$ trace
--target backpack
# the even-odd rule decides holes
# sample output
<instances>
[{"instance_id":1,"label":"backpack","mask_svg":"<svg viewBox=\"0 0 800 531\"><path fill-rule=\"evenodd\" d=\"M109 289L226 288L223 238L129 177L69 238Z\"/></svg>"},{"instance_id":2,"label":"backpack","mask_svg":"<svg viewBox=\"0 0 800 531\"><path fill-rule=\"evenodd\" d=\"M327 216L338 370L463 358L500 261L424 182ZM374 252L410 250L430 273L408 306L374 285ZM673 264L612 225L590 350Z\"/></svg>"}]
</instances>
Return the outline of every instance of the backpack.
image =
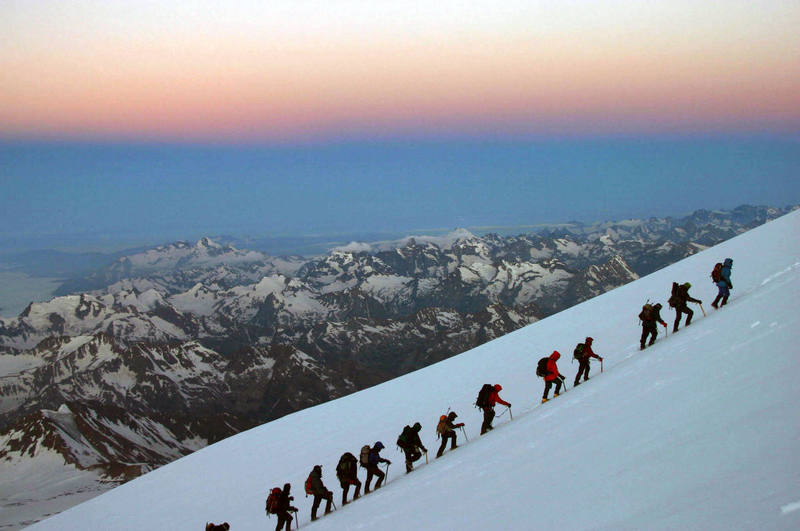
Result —
<instances>
[{"instance_id":1,"label":"backpack","mask_svg":"<svg viewBox=\"0 0 800 531\"><path fill-rule=\"evenodd\" d=\"M678 293L678 287L679 287L677 282L673 282L672 286L671 295L668 301L669 307L675 308L679 304L680 300Z\"/></svg>"},{"instance_id":2,"label":"backpack","mask_svg":"<svg viewBox=\"0 0 800 531\"><path fill-rule=\"evenodd\" d=\"M447 430L447 417L446 415L442 415L436 429L437 435L439 437L441 437Z\"/></svg>"},{"instance_id":3,"label":"backpack","mask_svg":"<svg viewBox=\"0 0 800 531\"><path fill-rule=\"evenodd\" d=\"M267 514L275 514L277 513L280 497L282 490L278 487L274 487L276 488L271 489L269 494L266 500L266 505L265 509Z\"/></svg>"},{"instance_id":4,"label":"backpack","mask_svg":"<svg viewBox=\"0 0 800 531\"><path fill-rule=\"evenodd\" d=\"M549 359L548 357L544 357L539 360L537 364L536 375L540 377L544 377L550 372L547 370L547 366Z\"/></svg>"},{"instance_id":5,"label":"backpack","mask_svg":"<svg viewBox=\"0 0 800 531\"><path fill-rule=\"evenodd\" d=\"M312 482L312 478L313 470L309 475L305 483L305 491L307 496L313 494Z\"/></svg>"},{"instance_id":6,"label":"backpack","mask_svg":"<svg viewBox=\"0 0 800 531\"><path fill-rule=\"evenodd\" d=\"M494 387L490 384L484 384L480 390L476 400L475 405L480 408L489 407L489 398L494 390Z\"/></svg>"},{"instance_id":7,"label":"backpack","mask_svg":"<svg viewBox=\"0 0 800 531\"><path fill-rule=\"evenodd\" d=\"M342 455L336 468L337 478L341 479L346 478L354 476L356 459L351 453L347 452Z\"/></svg>"},{"instance_id":8,"label":"backpack","mask_svg":"<svg viewBox=\"0 0 800 531\"><path fill-rule=\"evenodd\" d=\"M721 271L723 266L722 263L716 263L710 275L713 283L716 284L722 280Z\"/></svg>"},{"instance_id":9,"label":"backpack","mask_svg":"<svg viewBox=\"0 0 800 531\"><path fill-rule=\"evenodd\" d=\"M584 355L583 357L585 347L585 343L578 343L573 352L573 358L578 360L579 361L583 360Z\"/></svg>"},{"instance_id":10,"label":"backpack","mask_svg":"<svg viewBox=\"0 0 800 531\"><path fill-rule=\"evenodd\" d=\"M410 445L413 437L411 434L413 430L410 426L406 425L396 441L397 446L401 448L405 448L406 446Z\"/></svg>"},{"instance_id":11,"label":"backpack","mask_svg":"<svg viewBox=\"0 0 800 531\"><path fill-rule=\"evenodd\" d=\"M643 304L642 310L638 316L640 320L644 321L648 321L652 320L652 315L653 307L650 303Z\"/></svg>"},{"instance_id":12,"label":"backpack","mask_svg":"<svg viewBox=\"0 0 800 531\"><path fill-rule=\"evenodd\" d=\"M369 460L370 456L370 451L371 449L369 445L364 445L360 452L360 457L359 461L362 467L366 468L370 464Z\"/></svg>"}]
</instances>

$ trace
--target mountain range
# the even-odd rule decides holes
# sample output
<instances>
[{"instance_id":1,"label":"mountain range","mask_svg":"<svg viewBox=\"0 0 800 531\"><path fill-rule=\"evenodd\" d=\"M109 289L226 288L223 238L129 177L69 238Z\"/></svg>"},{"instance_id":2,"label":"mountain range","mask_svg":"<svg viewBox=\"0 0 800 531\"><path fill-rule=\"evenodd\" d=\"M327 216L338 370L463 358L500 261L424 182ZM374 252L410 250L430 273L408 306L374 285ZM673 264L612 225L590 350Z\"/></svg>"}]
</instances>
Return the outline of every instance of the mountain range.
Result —
<instances>
[{"instance_id":1,"label":"mountain range","mask_svg":"<svg viewBox=\"0 0 800 531\"><path fill-rule=\"evenodd\" d=\"M440 527L469 530L493 527L505 529L796 529L800 523L800 462L795 457L800 425L795 411L800 392L794 382L799 363L793 349L797 339L798 315L793 309L800 294L800 219L796 212L621 287L446 360L361 391L277 419L200 450L35 525L33 529L196 529L208 522L230 521L231 529L261 529L275 526L263 513L267 489L291 483L301 526L308 524L311 499L302 497L302 484L314 465L321 465L326 486L333 491L338 509L313 524L315 529L424 529ZM698 311L691 325L659 338L654 345L640 352L636 316L644 299L661 299L673 279L692 282L692 294L706 303L707 316ZM334 467L341 454L383 440L383 457L392 461L385 486L350 505L341 506ZM63 454L41 443L33 450L9 452L14 467L1 468L0 485L21 466L33 478ZM534 375L538 359L556 350L562 353L557 369L569 378L566 392L542 405L542 381ZM418 461L412 474L403 474L402 455L393 444L404 425L422 423L421 437L431 456ZM501 396L514 408L498 407L492 432L478 436L481 414L471 407L483 383L502 384ZM569 352L586 335L594 336L594 350L604 358L603 366L593 365L590 379L573 388ZM712 265L725 257L733 257L733 294L727 307L713 311L707 303L717 292L707 277ZM457 411L466 428L458 433L459 447L436 460L436 420L449 409ZM42 414L68 432L70 406ZM671 309L661 313L669 321Z\"/></svg>"},{"instance_id":2,"label":"mountain range","mask_svg":"<svg viewBox=\"0 0 800 531\"><path fill-rule=\"evenodd\" d=\"M63 284L64 294L44 303L32 303L16 319L0 319L0 461L16 462L16 455L34 456L43 446L60 454L66 466L93 473L96 481L88 490L100 491L256 425L374 385L458 354L625 284L786 213L790 208L741 207L729 212L698 211L687 217L552 227L540 233L503 237L496 234L477 236L463 229L442 237L415 236L394 242L355 242L318 257L273 257L204 238L195 243L178 242L126 256L89 275Z\"/></svg>"}]
</instances>

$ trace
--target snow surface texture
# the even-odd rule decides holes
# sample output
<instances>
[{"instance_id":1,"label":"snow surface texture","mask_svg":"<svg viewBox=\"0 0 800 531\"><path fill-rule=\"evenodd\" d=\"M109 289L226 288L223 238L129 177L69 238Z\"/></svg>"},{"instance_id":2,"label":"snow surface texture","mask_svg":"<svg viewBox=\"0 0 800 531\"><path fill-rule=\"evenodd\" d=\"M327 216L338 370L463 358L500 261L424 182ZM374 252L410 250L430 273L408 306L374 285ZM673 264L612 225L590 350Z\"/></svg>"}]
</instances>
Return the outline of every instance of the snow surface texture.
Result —
<instances>
[{"instance_id":1,"label":"snow surface texture","mask_svg":"<svg viewBox=\"0 0 800 531\"><path fill-rule=\"evenodd\" d=\"M279 419L203 449L38 524L32 529L201 529L206 521L228 521L234 530L274 529L275 519L265 520L264 501L268 488L291 482L302 525L308 524L311 500L303 496L303 483L314 464L323 465L323 478L339 506L340 490L334 471L340 454L380 440L387 446L382 455L393 461L387 486L315 522L313 529L781 529L800 529L800 400L798 342L800 283L800 212L795 212L651 275L455 357L369 389ZM693 283L692 294L704 301L707 318L696 305L694 324L666 337L661 333L655 345L640 353L637 315L645 300L666 302L672 280ZM507 413L495 420L495 430L479 438L480 415L472 405L480 385L487 382L503 384L501 396L513 404L514 420ZM404 424L423 423L421 436L432 460L407 476L394 442ZM556 349L563 353L559 366L571 386L567 393L541 406L542 380L534 376L537 360ZM468 444L459 432L460 448L436 460L435 421L451 406L467 424ZM572 390L571 381L578 366L570 364L572 348L587 335L593 335L595 351L605 358L603 374L594 364L591 380ZM708 276L714 263L729 256L734 259L732 299L725 308L715 312L709 304L717 292ZM665 306L662 316L670 322L675 314Z\"/></svg>"}]
</instances>

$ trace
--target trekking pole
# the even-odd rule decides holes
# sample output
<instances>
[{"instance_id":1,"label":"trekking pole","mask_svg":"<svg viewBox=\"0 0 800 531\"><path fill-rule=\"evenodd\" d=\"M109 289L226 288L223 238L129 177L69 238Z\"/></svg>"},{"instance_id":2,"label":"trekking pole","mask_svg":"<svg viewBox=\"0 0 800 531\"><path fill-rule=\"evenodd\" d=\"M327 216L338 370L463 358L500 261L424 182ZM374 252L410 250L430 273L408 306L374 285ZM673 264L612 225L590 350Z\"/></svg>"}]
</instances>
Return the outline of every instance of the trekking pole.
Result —
<instances>
[{"instance_id":1,"label":"trekking pole","mask_svg":"<svg viewBox=\"0 0 800 531\"><path fill-rule=\"evenodd\" d=\"M704 316L705 317L706 317L706 313L703 307L702 303L699 303L699 305Z\"/></svg>"},{"instance_id":2,"label":"trekking pole","mask_svg":"<svg viewBox=\"0 0 800 531\"><path fill-rule=\"evenodd\" d=\"M470 442L469 441L468 437L464 428L464 426L461 426L460 428L465 438L466 442Z\"/></svg>"},{"instance_id":3,"label":"trekking pole","mask_svg":"<svg viewBox=\"0 0 800 531\"><path fill-rule=\"evenodd\" d=\"M508 410L510 415L510 420L513 420L513 414L511 410L511 408L512 407L508 406Z\"/></svg>"},{"instance_id":4,"label":"trekking pole","mask_svg":"<svg viewBox=\"0 0 800 531\"><path fill-rule=\"evenodd\" d=\"M602 359L600 360L601 366L601 374L603 371L603 361Z\"/></svg>"},{"instance_id":5,"label":"trekking pole","mask_svg":"<svg viewBox=\"0 0 800 531\"><path fill-rule=\"evenodd\" d=\"M428 463L428 452L426 451L424 452L426 460L426 466Z\"/></svg>"},{"instance_id":6,"label":"trekking pole","mask_svg":"<svg viewBox=\"0 0 800 531\"><path fill-rule=\"evenodd\" d=\"M388 462L386 465L386 469L384 481L387 483L388 483L388 473L390 465Z\"/></svg>"}]
</instances>

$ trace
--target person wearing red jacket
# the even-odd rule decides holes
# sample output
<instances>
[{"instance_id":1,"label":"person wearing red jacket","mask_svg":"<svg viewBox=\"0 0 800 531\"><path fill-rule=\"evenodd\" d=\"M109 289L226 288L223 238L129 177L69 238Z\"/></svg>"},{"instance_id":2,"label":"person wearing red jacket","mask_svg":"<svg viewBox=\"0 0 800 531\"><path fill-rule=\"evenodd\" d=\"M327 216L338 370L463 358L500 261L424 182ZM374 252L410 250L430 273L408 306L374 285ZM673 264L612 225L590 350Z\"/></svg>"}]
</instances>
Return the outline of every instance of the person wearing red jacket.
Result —
<instances>
[{"instance_id":1,"label":"person wearing red jacket","mask_svg":"<svg viewBox=\"0 0 800 531\"><path fill-rule=\"evenodd\" d=\"M558 351L554 351L549 357L547 364L547 374L544 378L545 380L545 387L542 402L543 403L547 402L550 389L554 381L556 384L554 393L554 397L559 396L560 391L564 378L564 376L559 373L556 362L560 358L560 354Z\"/></svg>"},{"instance_id":2,"label":"person wearing red jacket","mask_svg":"<svg viewBox=\"0 0 800 531\"><path fill-rule=\"evenodd\" d=\"M488 398L488 406L483 407L484 419L481 428L481 436L488 431L493 429L491 424L495 416L494 405L499 403L508 407L512 405L499 397L499 393L502 389L501 384L495 384L493 389Z\"/></svg>"},{"instance_id":3,"label":"person wearing red jacket","mask_svg":"<svg viewBox=\"0 0 800 531\"><path fill-rule=\"evenodd\" d=\"M589 380L590 360L592 357L603 361L602 357L594 353L591 346L593 341L593 337L586 337L583 349L579 356L576 356L579 362L579 367L574 382L574 387L580 384L581 375L583 377L583 381Z\"/></svg>"}]
</instances>

